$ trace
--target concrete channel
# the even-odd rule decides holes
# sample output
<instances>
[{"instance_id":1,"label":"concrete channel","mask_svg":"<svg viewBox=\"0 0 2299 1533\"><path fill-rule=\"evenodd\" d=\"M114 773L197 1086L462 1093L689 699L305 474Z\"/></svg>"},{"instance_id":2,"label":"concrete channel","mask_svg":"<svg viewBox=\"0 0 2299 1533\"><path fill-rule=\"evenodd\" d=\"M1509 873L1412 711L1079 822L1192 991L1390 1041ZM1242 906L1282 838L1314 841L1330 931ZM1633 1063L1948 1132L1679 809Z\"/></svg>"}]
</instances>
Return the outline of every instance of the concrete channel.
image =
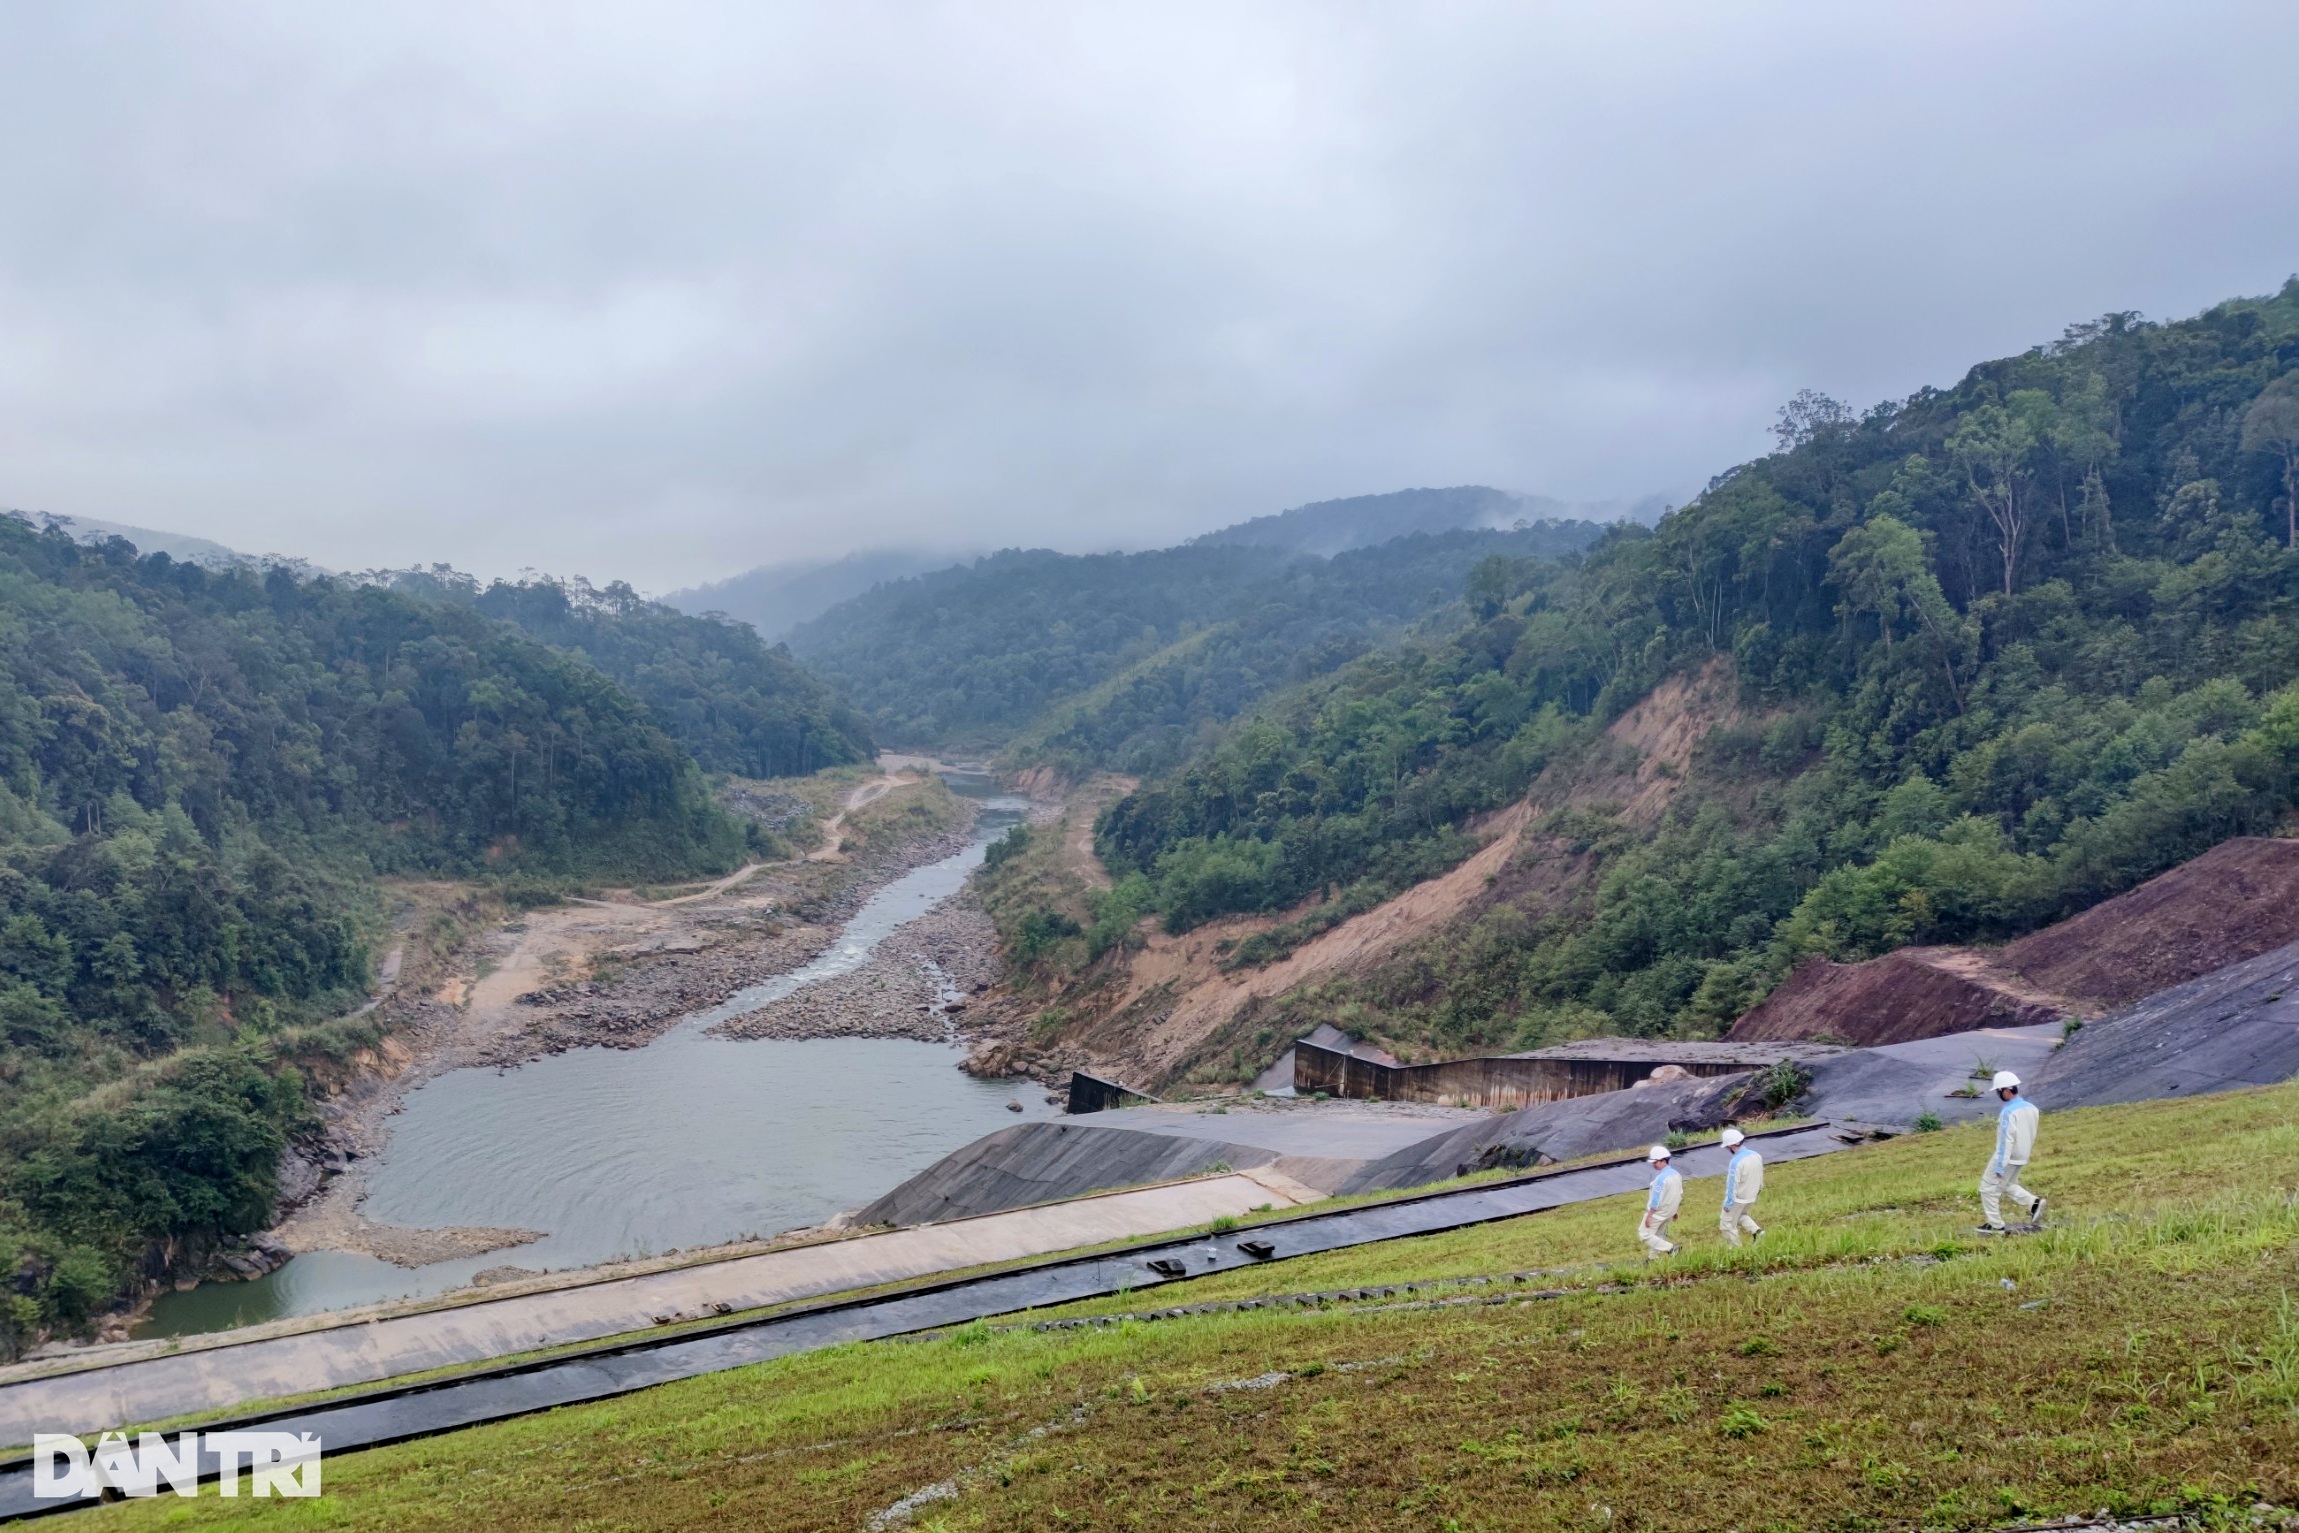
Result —
<instances>
[{"instance_id":1,"label":"concrete channel","mask_svg":"<svg viewBox=\"0 0 2299 1533\"><path fill-rule=\"evenodd\" d=\"M317 1435L329 1455L401 1442L622 1394L852 1341L883 1339L1390 1240L1460 1229L1636 1190L1649 1176L1641 1157L1630 1156L1354 1208L1277 1218L1220 1237L1190 1236L1100 1255L1057 1258L998 1273L932 1282L870 1297L824 1300L752 1320L739 1320L655 1340L637 1340L426 1383L384 1387L326 1402L204 1423L164 1434L174 1443L187 1433L255 1429ZM92 1507L96 1499L35 1500L30 1458L0 1464L0 1522ZM1773 1164L1834 1152L1859 1139L1825 1122L1753 1135ZM1693 1177L1722 1174L1726 1155L1713 1145L1681 1152L1679 1168ZM202 1448L198 1472L204 1482L219 1478L220 1463ZM1271 1248L1266 1256L1245 1250L1247 1240Z\"/></svg>"}]
</instances>

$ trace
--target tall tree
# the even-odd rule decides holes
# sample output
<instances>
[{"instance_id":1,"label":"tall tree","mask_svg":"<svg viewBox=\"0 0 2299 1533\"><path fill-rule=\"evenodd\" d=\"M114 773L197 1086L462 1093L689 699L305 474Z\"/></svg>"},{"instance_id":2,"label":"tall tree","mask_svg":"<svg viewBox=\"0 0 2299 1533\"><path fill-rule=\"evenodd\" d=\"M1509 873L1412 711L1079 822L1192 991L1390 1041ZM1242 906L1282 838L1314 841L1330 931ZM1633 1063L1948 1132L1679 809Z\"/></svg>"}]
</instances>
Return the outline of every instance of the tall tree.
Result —
<instances>
[{"instance_id":1,"label":"tall tree","mask_svg":"<svg viewBox=\"0 0 2299 1533\"><path fill-rule=\"evenodd\" d=\"M2287 547L2299 550L2299 372L2292 372L2274 381L2254 402L2245 417L2240 446L2247 452L2278 454L2282 460L2287 524Z\"/></svg>"},{"instance_id":2,"label":"tall tree","mask_svg":"<svg viewBox=\"0 0 2299 1533\"><path fill-rule=\"evenodd\" d=\"M2008 596L2015 592L2018 565L2032 514L2029 459L2038 443L2037 433L2024 411L2019 413L1992 402L1975 410L1950 434L1946 445L1952 461L1964 472L1973 497L1995 528L2003 566L2003 592Z\"/></svg>"},{"instance_id":3,"label":"tall tree","mask_svg":"<svg viewBox=\"0 0 2299 1533\"><path fill-rule=\"evenodd\" d=\"M1820 391L1806 388L1780 409L1772 431L1781 452L1792 452L1831 433L1848 429L1856 418L1849 406Z\"/></svg>"},{"instance_id":4,"label":"tall tree","mask_svg":"<svg viewBox=\"0 0 2299 1533\"><path fill-rule=\"evenodd\" d=\"M2073 471L2079 483L2087 532L2096 513L2103 542L2110 553L2115 552L2113 527L2102 468L2116 457L2115 408L2105 376L2093 369L2065 387L2041 432L2056 461L2061 517L2065 529L2069 518L2067 498L2069 472Z\"/></svg>"},{"instance_id":5,"label":"tall tree","mask_svg":"<svg viewBox=\"0 0 2299 1533\"><path fill-rule=\"evenodd\" d=\"M1895 624L1906 616L1932 642L1958 713L1966 710L1956 668L1963 622L1945 597L1925 555L1922 534L1891 514L1878 514L1848 531L1829 553L1829 581L1842 595L1835 611L1848 619L1863 611L1877 615L1883 644L1888 653L1895 641Z\"/></svg>"}]
</instances>

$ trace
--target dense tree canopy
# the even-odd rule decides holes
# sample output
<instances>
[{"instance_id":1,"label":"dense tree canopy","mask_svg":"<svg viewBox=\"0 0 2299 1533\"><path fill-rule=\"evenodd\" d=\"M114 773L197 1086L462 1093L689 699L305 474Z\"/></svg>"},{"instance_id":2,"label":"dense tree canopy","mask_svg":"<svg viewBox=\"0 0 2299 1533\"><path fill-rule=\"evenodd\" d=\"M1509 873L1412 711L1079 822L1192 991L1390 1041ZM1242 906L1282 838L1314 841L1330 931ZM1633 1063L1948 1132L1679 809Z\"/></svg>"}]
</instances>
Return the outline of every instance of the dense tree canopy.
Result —
<instances>
[{"instance_id":1,"label":"dense tree canopy","mask_svg":"<svg viewBox=\"0 0 2299 1533\"><path fill-rule=\"evenodd\" d=\"M1099 766L1139 775L1171 768L1219 737L1225 725L1274 692L1327 675L1362 654L1396 642L1411 623L1443 610L1478 580L1509 580L1512 559L1568 556L1603 533L1593 523L1532 525L1512 532L1465 531L1410 535L1303 565L1253 589L1231 618L1204 627L1120 672L1079 697L1054 705L1008 749L1009 759L1049 764L1077 776Z\"/></svg>"},{"instance_id":2,"label":"dense tree canopy","mask_svg":"<svg viewBox=\"0 0 2299 1533\"><path fill-rule=\"evenodd\" d=\"M999 741L1030 728L1032 753L1070 767L1109 765L1136 771L1169 764L1195 746L1204 727L1225 721L1268 692L1334 668L1455 595L1469 568L1494 553L1548 557L1584 547L1604 530L1589 522L1543 522L1512 531L1421 534L1323 559L1268 547L1203 542L1145 553L1086 556L1011 550L950 570L884 585L797 629L793 650L860 705L889 737L904 741Z\"/></svg>"},{"instance_id":3,"label":"dense tree canopy","mask_svg":"<svg viewBox=\"0 0 2299 1533\"><path fill-rule=\"evenodd\" d=\"M769 646L746 624L687 614L640 597L622 581L598 590L581 581L495 582L487 586L449 570L392 573L386 583L407 595L466 605L556 648L578 653L640 700L705 770L755 777L806 775L826 767L871 761L876 753L868 727L856 712L792 659L784 645Z\"/></svg>"},{"instance_id":4,"label":"dense tree canopy","mask_svg":"<svg viewBox=\"0 0 2299 1533\"><path fill-rule=\"evenodd\" d=\"M92 546L0 516L0 1261L21 1276L0 1340L44 1322L77 1320L109 1295L149 1242L252 1228L263 1218L280 1143L303 1113L301 1092L265 1051L281 1028L345 1011L368 984L368 881L375 872L665 876L730 866L747 848L743 831L712 803L696 764L641 703L582 658L561 653L466 605L416 601L377 587L244 568L212 571L112 542Z\"/></svg>"}]
</instances>

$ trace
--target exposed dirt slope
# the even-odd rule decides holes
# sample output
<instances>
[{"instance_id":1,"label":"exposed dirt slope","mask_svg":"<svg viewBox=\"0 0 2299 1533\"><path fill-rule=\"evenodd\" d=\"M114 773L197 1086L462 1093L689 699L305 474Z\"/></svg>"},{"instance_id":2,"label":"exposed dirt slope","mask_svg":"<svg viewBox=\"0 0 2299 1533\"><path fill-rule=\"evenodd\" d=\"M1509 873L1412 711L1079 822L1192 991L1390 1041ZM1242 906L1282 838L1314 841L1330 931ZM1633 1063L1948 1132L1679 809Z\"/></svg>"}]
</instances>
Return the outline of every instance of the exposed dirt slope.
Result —
<instances>
[{"instance_id":1,"label":"exposed dirt slope","mask_svg":"<svg viewBox=\"0 0 2299 1533\"><path fill-rule=\"evenodd\" d=\"M1531 815L1531 805L1521 803L1501 813L1483 828L1492 837L1481 851L1442 876L1429 880L1311 940L1282 960L1262 968L1223 973L1217 966L1222 941L1268 925L1264 921L1221 923L1175 938L1159 937L1136 959L1120 1004L1121 1011L1169 987L1177 999L1129 1042L1124 1055L1138 1078L1163 1082L1174 1076L1212 1037L1251 1003L1358 968L1393 950L1399 943L1463 913L1518 849Z\"/></svg>"},{"instance_id":2,"label":"exposed dirt slope","mask_svg":"<svg viewBox=\"0 0 2299 1533\"><path fill-rule=\"evenodd\" d=\"M1617 753L1610 768L1576 764L1567 776L1551 772L1535 783L1528 798L1552 808L1617 805L1621 821L1635 827L1655 826L1690 769L1695 749L1716 726L1745 720L1735 700L1736 678L1729 660L1719 655L1697 672L1671 675L1606 729L1605 740Z\"/></svg>"},{"instance_id":3,"label":"exposed dirt slope","mask_svg":"<svg viewBox=\"0 0 2299 1533\"><path fill-rule=\"evenodd\" d=\"M1807 961L1763 1003L1739 1019L1727 1036L1731 1041L1781 1041L1828 1036L1864 1046L1900 1043L1984 1027L2015 1027L2056 1021L2071 1013L2085 1014L2097 1008L2044 992L1992 967L1978 954L1954 947L1905 948L1861 964L1841 965L1817 958Z\"/></svg>"},{"instance_id":4,"label":"exposed dirt slope","mask_svg":"<svg viewBox=\"0 0 2299 1533\"><path fill-rule=\"evenodd\" d=\"M1094 843L1095 824L1103 810L1139 786L1139 778L1115 773L1101 773L1070 797L1062 829L1063 866L1078 878L1084 887L1102 891L1112 887L1112 879L1097 855Z\"/></svg>"},{"instance_id":5,"label":"exposed dirt slope","mask_svg":"<svg viewBox=\"0 0 2299 1533\"><path fill-rule=\"evenodd\" d=\"M1152 930L1119 979L1090 1000L1054 1050L1132 1084L1156 1089L1181 1075L1264 1003L1299 988L1366 971L1407 944L1481 908L1502 889L1516 902L1554 900L1576 887L1593 863L1566 843L1536 834L1539 816L1556 808L1609 808L1631 826L1655 824L1689 770L1694 749L1716 724L1739 719L1730 664L1720 657L1698 672L1671 677L1609 727L1596 750L1567 769L1544 774L1523 801L1471 823L1485 846L1461 865L1339 925L1264 968L1223 972L1220 961L1243 936L1269 929L1280 917L1232 917L1176 937ZM1046 1051L1045 1041L1026 1047L1018 1041L1008 1051L986 1050L977 1066L997 1070L1014 1057Z\"/></svg>"},{"instance_id":6,"label":"exposed dirt slope","mask_svg":"<svg viewBox=\"0 0 2299 1533\"><path fill-rule=\"evenodd\" d=\"M2245 837L2232 840L2132 890L2003 948L1997 962L2040 986L2116 1007L2299 940L2299 840Z\"/></svg>"},{"instance_id":7,"label":"exposed dirt slope","mask_svg":"<svg viewBox=\"0 0 2299 1533\"><path fill-rule=\"evenodd\" d=\"M1978 1027L2046 1021L2070 1014L2087 1018L2299 940L2299 841L2239 837L2091 909L1993 952L1953 947L1909 948L1854 966L1811 960L1728 1033L1733 1040L1781 1040L1829 1035L1864 1045L1900 1042Z\"/></svg>"}]
</instances>

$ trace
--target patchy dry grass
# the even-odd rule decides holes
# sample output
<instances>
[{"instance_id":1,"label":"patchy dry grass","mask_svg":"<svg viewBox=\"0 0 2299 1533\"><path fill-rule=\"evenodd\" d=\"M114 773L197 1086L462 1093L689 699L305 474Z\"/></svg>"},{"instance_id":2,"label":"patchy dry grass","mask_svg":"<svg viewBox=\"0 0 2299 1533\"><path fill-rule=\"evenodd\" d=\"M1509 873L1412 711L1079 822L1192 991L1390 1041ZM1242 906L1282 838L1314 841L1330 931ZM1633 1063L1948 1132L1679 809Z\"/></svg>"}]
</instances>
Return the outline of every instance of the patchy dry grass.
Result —
<instances>
[{"instance_id":1,"label":"patchy dry grass","mask_svg":"<svg viewBox=\"0 0 2299 1533\"><path fill-rule=\"evenodd\" d=\"M1971 1181L1987 1148L1979 1131L1948 1132L1774 1169L1761 1211L1771 1233L1757 1250L1728 1255L1706 1225L1708 1183L1687 1197L1687 1255L1662 1273L1609 1265L1630 1242L1630 1198L1196 1282L1191 1300L1516 1268L1568 1267L1586 1288L1555 1299L1431 1310L1254 1311L1054 1332L976 1326L932 1341L852 1346L329 1463L320 1502L181 1501L106 1509L88 1527L245 1521L286 1528L860 1528L901 1502L916 1529L1205 1526L1231 1528L1966 1528L2095 1509L2144 1510L2299 1497L2299 1088L2049 1117L2035 1179L2059 1208L2052 1233L2003 1243L1972 1239Z\"/></svg>"},{"instance_id":2,"label":"patchy dry grass","mask_svg":"<svg viewBox=\"0 0 2299 1533\"><path fill-rule=\"evenodd\" d=\"M976 807L953 792L939 776L929 775L919 780L901 783L874 800L845 812L845 842L850 851L886 851L962 829L971 823Z\"/></svg>"}]
</instances>

